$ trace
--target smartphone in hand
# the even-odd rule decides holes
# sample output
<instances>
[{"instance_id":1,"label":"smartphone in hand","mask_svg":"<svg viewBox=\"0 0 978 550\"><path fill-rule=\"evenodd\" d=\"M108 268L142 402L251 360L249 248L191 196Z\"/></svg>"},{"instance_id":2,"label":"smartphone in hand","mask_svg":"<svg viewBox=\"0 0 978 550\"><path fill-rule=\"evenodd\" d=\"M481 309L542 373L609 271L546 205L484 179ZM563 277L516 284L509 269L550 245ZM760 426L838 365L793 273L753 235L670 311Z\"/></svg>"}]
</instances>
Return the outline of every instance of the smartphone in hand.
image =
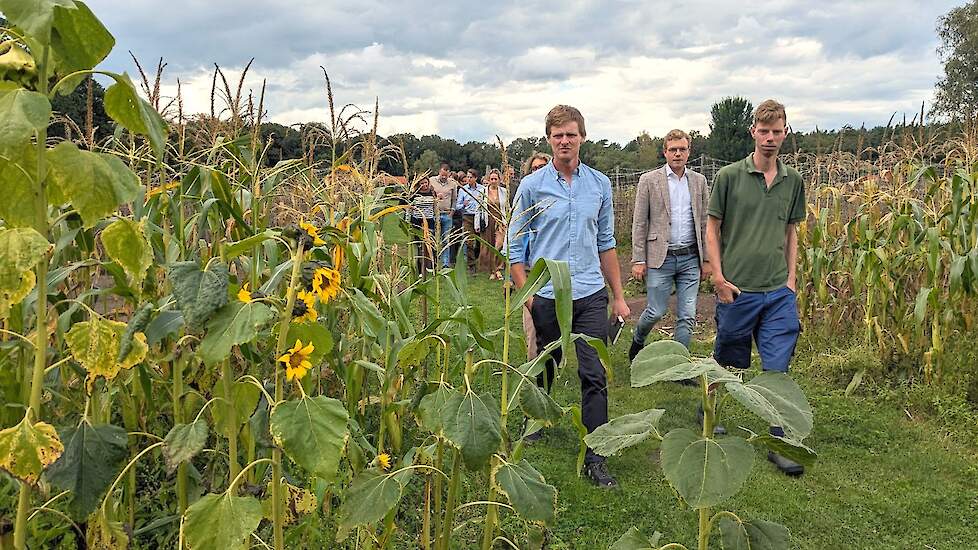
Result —
<instances>
[{"instance_id":1,"label":"smartphone in hand","mask_svg":"<svg viewBox=\"0 0 978 550\"><path fill-rule=\"evenodd\" d=\"M614 345L619 338L623 330L624 324L624 319L620 316L613 315L609 320L609 330L608 334L609 340L609 345Z\"/></svg>"}]
</instances>

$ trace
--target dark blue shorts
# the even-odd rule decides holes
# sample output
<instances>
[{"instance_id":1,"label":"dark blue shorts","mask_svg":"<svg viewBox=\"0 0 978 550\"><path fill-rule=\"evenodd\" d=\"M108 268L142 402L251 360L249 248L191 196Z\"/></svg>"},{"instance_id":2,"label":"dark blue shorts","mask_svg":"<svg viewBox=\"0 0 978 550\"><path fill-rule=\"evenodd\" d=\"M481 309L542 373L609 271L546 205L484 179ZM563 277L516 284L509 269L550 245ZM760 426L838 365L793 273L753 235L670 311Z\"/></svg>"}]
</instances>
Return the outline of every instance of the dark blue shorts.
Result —
<instances>
[{"instance_id":1,"label":"dark blue shorts","mask_svg":"<svg viewBox=\"0 0 978 550\"><path fill-rule=\"evenodd\" d=\"M794 351L800 330L800 326L795 293L786 287L768 292L742 292L729 304L717 302L715 315L717 330L714 352L714 357L721 365L744 369L750 366L752 339L756 343L764 371L787 372L789 363Z\"/></svg>"}]
</instances>

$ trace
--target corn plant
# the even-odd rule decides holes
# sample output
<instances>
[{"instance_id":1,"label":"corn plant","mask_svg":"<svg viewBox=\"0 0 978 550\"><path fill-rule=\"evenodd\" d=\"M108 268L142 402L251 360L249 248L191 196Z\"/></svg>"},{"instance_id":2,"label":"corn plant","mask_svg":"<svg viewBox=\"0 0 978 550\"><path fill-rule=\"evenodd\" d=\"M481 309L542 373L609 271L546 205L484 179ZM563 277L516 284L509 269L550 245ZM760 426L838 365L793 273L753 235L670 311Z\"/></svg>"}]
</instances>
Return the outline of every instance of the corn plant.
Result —
<instances>
[{"instance_id":1,"label":"corn plant","mask_svg":"<svg viewBox=\"0 0 978 550\"><path fill-rule=\"evenodd\" d=\"M785 526L759 519L743 519L734 512L714 509L739 491L750 474L756 447L775 452L805 465L811 465L817 455L802 442L811 432L813 425L812 410L799 386L785 374L766 372L749 379L722 367L711 358L693 358L683 345L671 340L661 340L647 346L633 359L630 385L637 388L655 383L699 380L704 417L701 433L685 428L674 429L662 436L658 424L666 411L659 409L652 409L616 418L585 437L585 442L598 453L610 456L651 438L661 441L660 460L665 477L681 498L698 516L697 550L708 550L713 535L718 532L724 548L788 549L789 533ZM714 431L724 404L730 397L769 424L783 428L784 437L767 433L757 434L741 427L747 437L734 435L715 437ZM615 550L657 549L662 550L686 549L680 542L662 543L660 532L648 537L633 527L610 547Z\"/></svg>"}]
</instances>

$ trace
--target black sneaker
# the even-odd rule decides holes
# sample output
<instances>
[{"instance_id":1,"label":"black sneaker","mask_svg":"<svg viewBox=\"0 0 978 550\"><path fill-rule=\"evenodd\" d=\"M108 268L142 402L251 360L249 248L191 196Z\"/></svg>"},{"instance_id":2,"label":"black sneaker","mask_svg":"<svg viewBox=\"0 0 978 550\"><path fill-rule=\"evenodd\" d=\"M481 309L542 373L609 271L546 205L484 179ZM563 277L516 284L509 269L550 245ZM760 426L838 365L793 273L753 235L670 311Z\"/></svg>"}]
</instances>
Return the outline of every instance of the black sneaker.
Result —
<instances>
[{"instance_id":1,"label":"black sneaker","mask_svg":"<svg viewBox=\"0 0 978 550\"><path fill-rule=\"evenodd\" d=\"M585 464L584 470L586 475L598 488L611 489L618 487L618 483L614 477L608 472L606 462L604 461L598 461Z\"/></svg>"},{"instance_id":2,"label":"black sneaker","mask_svg":"<svg viewBox=\"0 0 978 550\"><path fill-rule=\"evenodd\" d=\"M637 354L644 348L644 344L639 343L632 340L630 348L628 354L630 364L634 359Z\"/></svg>"},{"instance_id":3,"label":"black sneaker","mask_svg":"<svg viewBox=\"0 0 978 550\"><path fill-rule=\"evenodd\" d=\"M701 430L705 419L705 413L702 405L699 405L697 409L697 421L699 425ZM724 426L718 423L714 425L713 432L714 436L719 436L726 435L727 431Z\"/></svg>"},{"instance_id":4,"label":"black sneaker","mask_svg":"<svg viewBox=\"0 0 978 550\"><path fill-rule=\"evenodd\" d=\"M804 474L804 466L770 450L768 456L768 460L776 465L777 468L783 473L791 477L797 477Z\"/></svg>"}]
</instances>

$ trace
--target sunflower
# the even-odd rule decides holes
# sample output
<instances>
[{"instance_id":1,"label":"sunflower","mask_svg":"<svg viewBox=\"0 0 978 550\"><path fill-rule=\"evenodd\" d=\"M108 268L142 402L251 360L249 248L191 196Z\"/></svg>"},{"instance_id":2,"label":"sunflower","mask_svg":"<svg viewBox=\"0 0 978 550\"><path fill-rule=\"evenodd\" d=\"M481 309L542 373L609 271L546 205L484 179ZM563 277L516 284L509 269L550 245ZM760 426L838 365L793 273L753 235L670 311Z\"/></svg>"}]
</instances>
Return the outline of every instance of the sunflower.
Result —
<instances>
[{"instance_id":1,"label":"sunflower","mask_svg":"<svg viewBox=\"0 0 978 550\"><path fill-rule=\"evenodd\" d=\"M239 290L237 294L237 298L240 302L245 303L251 303L254 299L252 293L249 289L250 283L245 283Z\"/></svg>"},{"instance_id":2,"label":"sunflower","mask_svg":"<svg viewBox=\"0 0 978 550\"><path fill-rule=\"evenodd\" d=\"M382 471L386 471L389 469L391 462L391 457L387 453L383 453L377 456L377 464L378 468Z\"/></svg>"},{"instance_id":3,"label":"sunflower","mask_svg":"<svg viewBox=\"0 0 978 550\"><path fill-rule=\"evenodd\" d=\"M312 292L301 290L296 294L297 300L294 305L293 312L293 317L300 322L313 322L317 320L318 314L315 308L316 295Z\"/></svg>"},{"instance_id":4,"label":"sunflower","mask_svg":"<svg viewBox=\"0 0 978 550\"><path fill-rule=\"evenodd\" d=\"M308 238L307 242L311 242L313 246L320 246L325 244L325 241L318 235L318 229L314 225L304 221L300 221L300 227L305 233Z\"/></svg>"},{"instance_id":5,"label":"sunflower","mask_svg":"<svg viewBox=\"0 0 978 550\"><path fill-rule=\"evenodd\" d=\"M340 274L337 270L326 267L320 267L315 270L312 280L312 290L318 295L320 302L325 304L337 296L340 289Z\"/></svg>"},{"instance_id":6,"label":"sunflower","mask_svg":"<svg viewBox=\"0 0 978 550\"><path fill-rule=\"evenodd\" d=\"M315 347L311 342L304 346L301 340L296 340L296 345L278 359L278 361L285 364L286 372L286 379L290 381L295 380L301 380L312 366L309 360L310 355L315 351Z\"/></svg>"}]
</instances>

